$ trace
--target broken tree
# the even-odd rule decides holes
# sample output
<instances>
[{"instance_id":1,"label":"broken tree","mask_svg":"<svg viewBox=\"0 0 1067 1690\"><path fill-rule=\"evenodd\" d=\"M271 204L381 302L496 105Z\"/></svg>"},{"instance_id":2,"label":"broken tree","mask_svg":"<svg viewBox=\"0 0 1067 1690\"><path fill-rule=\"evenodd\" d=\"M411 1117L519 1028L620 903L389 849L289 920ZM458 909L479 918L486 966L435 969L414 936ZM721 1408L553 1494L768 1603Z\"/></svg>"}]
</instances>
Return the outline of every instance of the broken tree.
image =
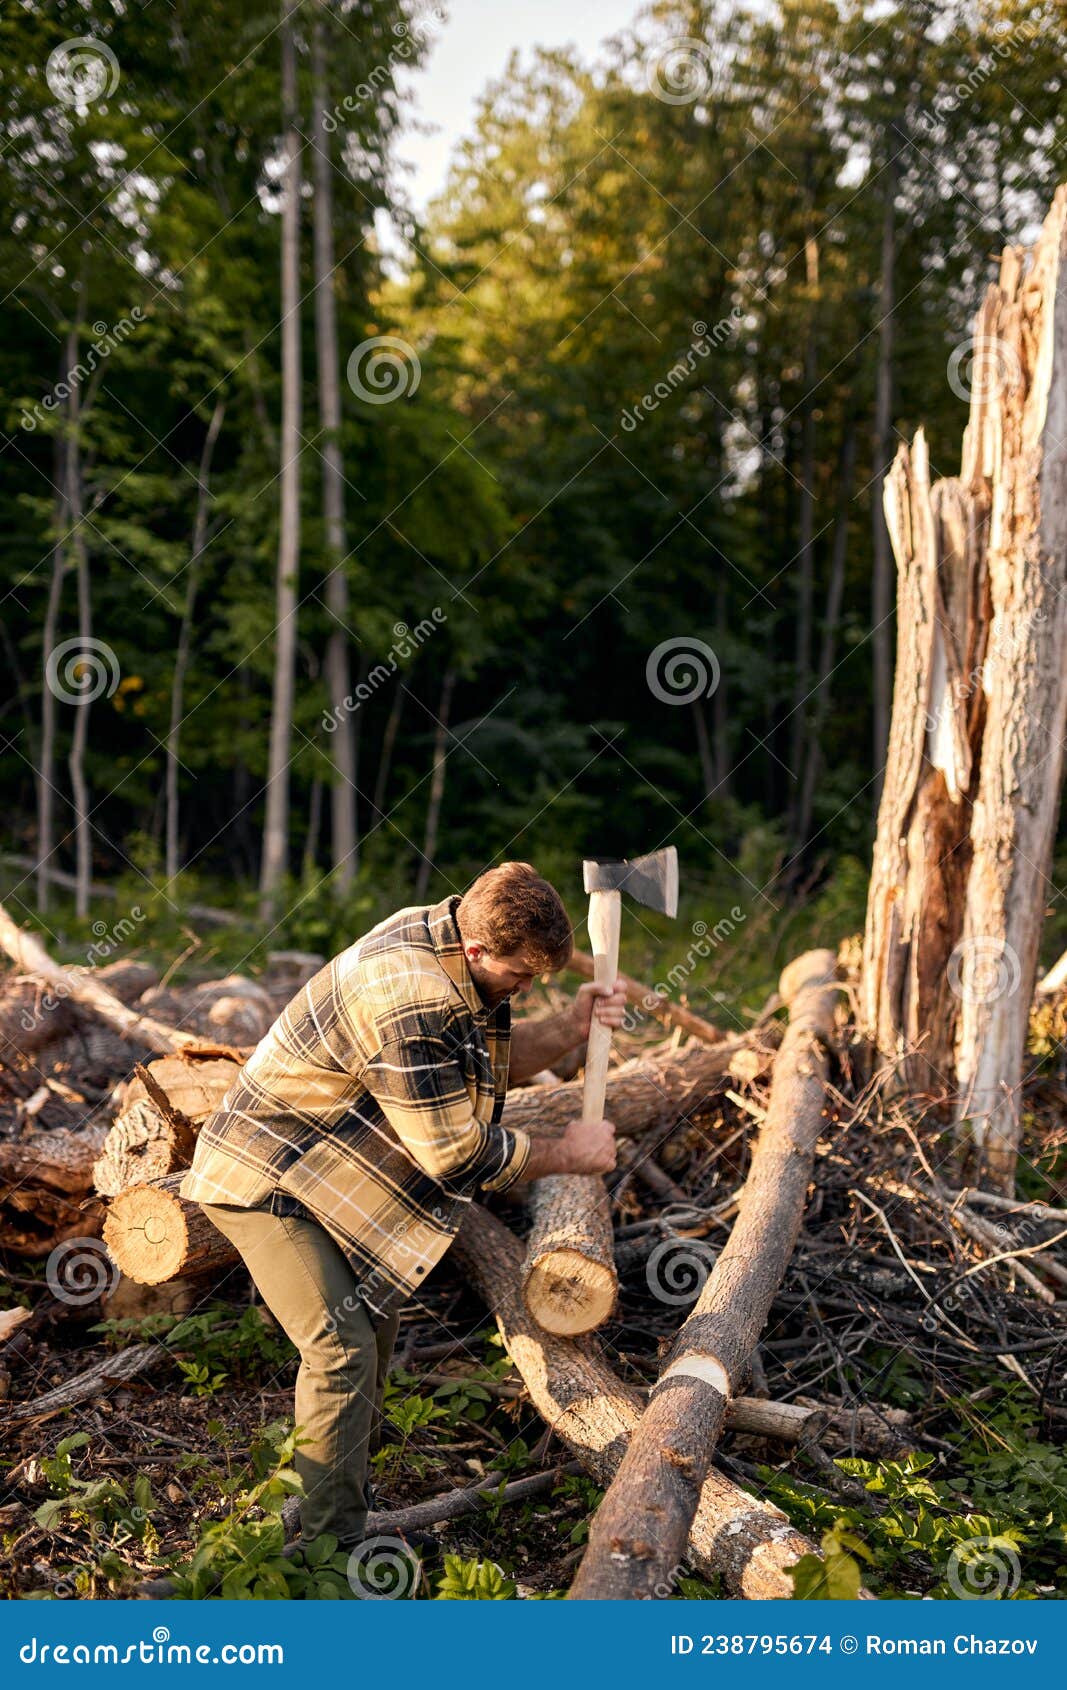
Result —
<instances>
[{"instance_id":1,"label":"broken tree","mask_svg":"<svg viewBox=\"0 0 1067 1690\"><path fill-rule=\"evenodd\" d=\"M1009 248L979 312L969 352L970 411L959 477L931 482L925 436L899 449L885 488L886 515L898 566L898 648L892 720L870 887L863 955L862 1012L866 1032L879 1054L893 1060L898 1085L940 1092L952 1100L969 1176L1004 1192L1013 1188L1027 1029L1062 781L1067 675L1067 186L1059 188L1032 255Z\"/></svg>"}]
</instances>

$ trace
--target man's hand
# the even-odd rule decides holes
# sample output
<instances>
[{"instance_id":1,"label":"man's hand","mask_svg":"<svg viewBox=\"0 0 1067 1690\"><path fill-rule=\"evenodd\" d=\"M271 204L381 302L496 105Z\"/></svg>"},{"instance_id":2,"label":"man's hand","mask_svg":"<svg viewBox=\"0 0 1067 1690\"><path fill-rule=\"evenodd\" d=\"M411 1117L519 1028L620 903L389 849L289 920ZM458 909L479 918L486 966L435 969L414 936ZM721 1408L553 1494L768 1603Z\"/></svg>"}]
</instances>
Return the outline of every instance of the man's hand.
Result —
<instances>
[{"instance_id":1,"label":"man's hand","mask_svg":"<svg viewBox=\"0 0 1067 1690\"><path fill-rule=\"evenodd\" d=\"M571 1163L565 1171L577 1174L605 1174L616 1167L617 1153L615 1127L609 1120L589 1122L574 1120L568 1123L560 1145Z\"/></svg>"},{"instance_id":2,"label":"man's hand","mask_svg":"<svg viewBox=\"0 0 1067 1690\"><path fill-rule=\"evenodd\" d=\"M626 1005L626 993L623 981L617 978L613 987L590 982L580 986L576 994L573 1007L574 1021L574 1042L579 1043L588 1039L593 1017L615 1030L623 1025Z\"/></svg>"},{"instance_id":3,"label":"man's hand","mask_svg":"<svg viewBox=\"0 0 1067 1690\"><path fill-rule=\"evenodd\" d=\"M596 1174L609 1172L616 1166L616 1142L614 1124L605 1120L587 1123L572 1119L561 1136L551 1138L533 1137L529 1157L521 1178L522 1183L555 1174Z\"/></svg>"}]
</instances>

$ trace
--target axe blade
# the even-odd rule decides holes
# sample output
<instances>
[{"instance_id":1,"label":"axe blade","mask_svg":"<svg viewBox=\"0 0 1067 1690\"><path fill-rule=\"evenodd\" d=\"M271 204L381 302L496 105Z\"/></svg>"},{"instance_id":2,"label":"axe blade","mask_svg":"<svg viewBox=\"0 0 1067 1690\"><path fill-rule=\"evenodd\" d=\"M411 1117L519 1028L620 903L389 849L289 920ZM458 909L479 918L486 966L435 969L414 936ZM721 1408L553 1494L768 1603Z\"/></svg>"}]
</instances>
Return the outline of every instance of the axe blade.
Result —
<instances>
[{"instance_id":1,"label":"axe blade","mask_svg":"<svg viewBox=\"0 0 1067 1690\"><path fill-rule=\"evenodd\" d=\"M583 861L584 890L588 893L596 891L623 891L645 906L674 918L677 913L678 889L678 864L676 847L671 846L630 860L607 862L588 860Z\"/></svg>"}]
</instances>

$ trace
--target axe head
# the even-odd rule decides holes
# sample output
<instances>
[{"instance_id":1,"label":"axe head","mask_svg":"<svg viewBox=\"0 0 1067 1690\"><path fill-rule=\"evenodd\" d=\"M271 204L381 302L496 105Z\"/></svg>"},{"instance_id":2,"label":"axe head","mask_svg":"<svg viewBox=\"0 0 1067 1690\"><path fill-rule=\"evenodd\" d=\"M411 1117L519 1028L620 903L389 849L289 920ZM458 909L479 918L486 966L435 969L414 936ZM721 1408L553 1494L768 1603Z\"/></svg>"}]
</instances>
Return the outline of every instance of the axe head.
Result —
<instances>
[{"instance_id":1,"label":"axe head","mask_svg":"<svg viewBox=\"0 0 1067 1690\"><path fill-rule=\"evenodd\" d=\"M676 848L672 846L631 860L604 862L589 859L582 862L585 892L604 891L625 892L645 906L674 918L677 912L678 888L678 865Z\"/></svg>"}]
</instances>

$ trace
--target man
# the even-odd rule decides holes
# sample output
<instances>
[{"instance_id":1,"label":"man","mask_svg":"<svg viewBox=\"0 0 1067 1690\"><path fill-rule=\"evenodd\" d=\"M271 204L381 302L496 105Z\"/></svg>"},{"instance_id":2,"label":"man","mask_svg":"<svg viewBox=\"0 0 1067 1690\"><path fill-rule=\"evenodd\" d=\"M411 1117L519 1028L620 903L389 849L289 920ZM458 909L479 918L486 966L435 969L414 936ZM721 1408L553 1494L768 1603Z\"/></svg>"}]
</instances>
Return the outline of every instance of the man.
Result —
<instances>
[{"instance_id":1,"label":"man","mask_svg":"<svg viewBox=\"0 0 1067 1690\"><path fill-rule=\"evenodd\" d=\"M558 893L526 863L510 862L482 874L464 896L399 911L331 961L296 996L257 1047L203 1131L181 1189L237 1247L267 1306L300 1352L294 1416L306 1440L295 1456L305 1493L300 1512L303 1539L331 1532L347 1550L363 1540L368 1501L365 1485L370 1442L402 1306L446 1251L474 1194L555 1173L607 1173L615 1164L614 1127L571 1121L561 1139L539 1140L500 1124L508 1082L529 1077L587 1039L592 1015L619 1026L626 1003L622 987L582 986L570 1006L554 1016L511 1024L510 998L529 989L536 975L564 967L573 949L570 924Z\"/></svg>"}]
</instances>

